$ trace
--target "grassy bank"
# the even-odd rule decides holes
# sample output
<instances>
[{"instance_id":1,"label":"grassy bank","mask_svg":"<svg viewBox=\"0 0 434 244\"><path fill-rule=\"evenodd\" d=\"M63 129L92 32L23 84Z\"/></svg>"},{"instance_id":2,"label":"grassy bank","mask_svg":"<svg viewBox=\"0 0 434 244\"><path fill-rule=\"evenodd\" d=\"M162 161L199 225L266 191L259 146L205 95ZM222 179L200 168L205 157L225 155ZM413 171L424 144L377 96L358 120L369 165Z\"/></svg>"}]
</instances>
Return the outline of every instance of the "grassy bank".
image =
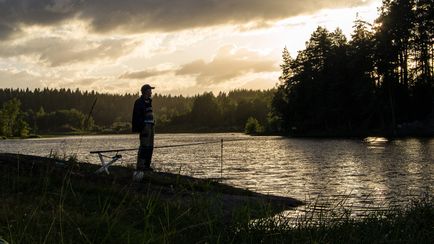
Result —
<instances>
[{"instance_id":1,"label":"grassy bank","mask_svg":"<svg viewBox=\"0 0 434 244\"><path fill-rule=\"evenodd\" d=\"M294 222L280 217L268 218L281 211L302 204L295 199L262 195L249 191L232 187L212 181L165 173L147 173L143 182L135 183L131 181L131 169L120 167L111 167L111 175L93 175L98 166L76 162L73 158L65 160L10 154L0 154L0 200L0 237L11 243L202 243L262 243L317 242L321 243L374 242L429 242L434 235L434 209L432 200L426 200L410 206L406 209L397 209L386 213L376 214L363 220L354 220L346 215L334 220L326 219L319 221L306 218Z\"/></svg>"}]
</instances>

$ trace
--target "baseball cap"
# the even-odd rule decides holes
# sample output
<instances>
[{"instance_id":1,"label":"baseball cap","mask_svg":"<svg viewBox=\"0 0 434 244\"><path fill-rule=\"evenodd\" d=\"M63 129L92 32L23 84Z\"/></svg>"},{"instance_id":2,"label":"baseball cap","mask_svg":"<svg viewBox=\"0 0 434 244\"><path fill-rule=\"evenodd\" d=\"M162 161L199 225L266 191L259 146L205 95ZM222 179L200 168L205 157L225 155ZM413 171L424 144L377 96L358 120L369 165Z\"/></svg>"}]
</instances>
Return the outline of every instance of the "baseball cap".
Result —
<instances>
[{"instance_id":1,"label":"baseball cap","mask_svg":"<svg viewBox=\"0 0 434 244\"><path fill-rule=\"evenodd\" d=\"M141 91L143 92L149 89L153 89L156 88L149 85L150 84L146 84L142 86Z\"/></svg>"}]
</instances>

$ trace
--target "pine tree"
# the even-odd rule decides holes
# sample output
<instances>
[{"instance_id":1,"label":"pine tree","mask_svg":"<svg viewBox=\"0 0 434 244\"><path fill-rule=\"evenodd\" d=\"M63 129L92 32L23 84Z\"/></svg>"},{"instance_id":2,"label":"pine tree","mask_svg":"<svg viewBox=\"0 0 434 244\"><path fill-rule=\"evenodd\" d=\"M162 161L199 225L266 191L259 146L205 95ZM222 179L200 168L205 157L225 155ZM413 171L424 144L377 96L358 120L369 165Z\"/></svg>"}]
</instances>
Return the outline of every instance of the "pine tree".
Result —
<instances>
[{"instance_id":1,"label":"pine tree","mask_svg":"<svg viewBox=\"0 0 434 244\"><path fill-rule=\"evenodd\" d=\"M283 63L279 66L281 67L282 73L279 78L279 79L281 83L285 83L288 82L289 78L291 77L292 73L291 67L292 59L288 50L286 46L285 46L283 50L282 55Z\"/></svg>"}]
</instances>

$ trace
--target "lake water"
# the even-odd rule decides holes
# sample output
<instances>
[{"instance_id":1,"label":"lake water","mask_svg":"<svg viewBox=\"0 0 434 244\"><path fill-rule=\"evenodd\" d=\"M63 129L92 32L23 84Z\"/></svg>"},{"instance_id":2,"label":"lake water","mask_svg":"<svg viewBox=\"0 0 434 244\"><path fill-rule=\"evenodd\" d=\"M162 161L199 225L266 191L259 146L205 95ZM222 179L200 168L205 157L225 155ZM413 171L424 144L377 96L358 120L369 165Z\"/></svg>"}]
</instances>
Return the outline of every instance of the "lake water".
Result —
<instances>
[{"instance_id":1,"label":"lake water","mask_svg":"<svg viewBox=\"0 0 434 244\"><path fill-rule=\"evenodd\" d=\"M432 196L434 192L434 139L402 139L390 141L380 138L369 138L365 140L351 139L291 139L275 136L253 137L237 133L219 133L215 134L157 134L155 145L160 146L201 142L218 142L224 138L223 161L223 169L221 173L221 143L206 144L184 147L158 148L154 150L153 167L160 171L174 172L201 178L219 178L222 174L224 183L263 193L294 197L307 202L329 202L333 204L344 199L343 205L352 209L356 215L361 212L391 205L405 205L411 200L427 194ZM0 140L0 152L18 153L47 156L51 153L62 156L76 155L79 160L94 163L99 163L98 157L88 151L98 150L139 147L137 135L98 135L19 140ZM122 164L135 164L136 151L123 152Z\"/></svg>"}]
</instances>

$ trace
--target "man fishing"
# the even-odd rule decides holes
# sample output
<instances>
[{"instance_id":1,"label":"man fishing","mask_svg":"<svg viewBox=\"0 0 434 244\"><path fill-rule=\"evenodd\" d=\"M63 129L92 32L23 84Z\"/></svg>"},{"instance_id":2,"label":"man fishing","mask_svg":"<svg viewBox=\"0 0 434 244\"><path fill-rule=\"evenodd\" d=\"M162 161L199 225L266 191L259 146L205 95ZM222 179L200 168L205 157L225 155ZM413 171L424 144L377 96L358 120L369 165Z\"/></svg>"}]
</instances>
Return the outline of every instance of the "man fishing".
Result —
<instances>
[{"instance_id":1,"label":"man fishing","mask_svg":"<svg viewBox=\"0 0 434 244\"><path fill-rule=\"evenodd\" d=\"M141 180L143 177L145 171L154 171L151 167L151 163L154 145L154 119L152 107L152 91L155 87L150 86L149 84L146 84L141 87L141 96L135 101L133 110L132 123L132 131L140 134L139 136L140 140L140 144L138 152L136 170L133 175L134 180Z\"/></svg>"}]
</instances>

